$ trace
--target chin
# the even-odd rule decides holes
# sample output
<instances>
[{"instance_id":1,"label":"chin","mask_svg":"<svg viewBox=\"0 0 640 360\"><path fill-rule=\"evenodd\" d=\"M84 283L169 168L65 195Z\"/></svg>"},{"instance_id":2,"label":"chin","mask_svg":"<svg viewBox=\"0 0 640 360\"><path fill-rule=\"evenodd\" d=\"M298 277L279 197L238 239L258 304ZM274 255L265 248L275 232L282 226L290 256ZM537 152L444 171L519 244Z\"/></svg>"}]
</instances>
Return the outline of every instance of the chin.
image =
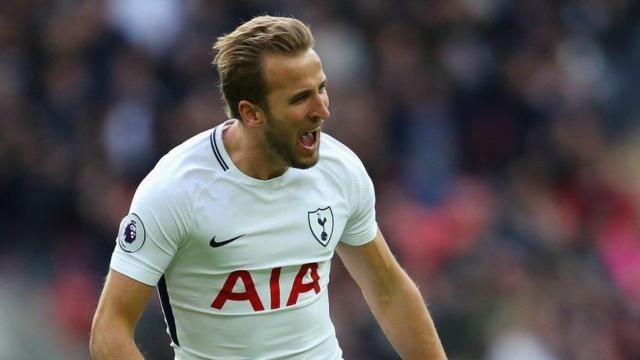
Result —
<instances>
[{"instance_id":1,"label":"chin","mask_svg":"<svg viewBox=\"0 0 640 360\"><path fill-rule=\"evenodd\" d=\"M302 159L300 158L294 159L290 164L291 167L299 169L308 169L316 165L319 160L319 155L316 151L316 153L313 157L309 158Z\"/></svg>"}]
</instances>

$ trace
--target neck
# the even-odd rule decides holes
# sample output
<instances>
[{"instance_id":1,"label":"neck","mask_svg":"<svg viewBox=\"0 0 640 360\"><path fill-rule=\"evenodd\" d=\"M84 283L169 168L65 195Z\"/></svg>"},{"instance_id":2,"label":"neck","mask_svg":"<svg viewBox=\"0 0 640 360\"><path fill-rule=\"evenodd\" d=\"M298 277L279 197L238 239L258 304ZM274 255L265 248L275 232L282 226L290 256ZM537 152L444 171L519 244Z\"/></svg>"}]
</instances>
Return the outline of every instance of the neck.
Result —
<instances>
[{"instance_id":1,"label":"neck","mask_svg":"<svg viewBox=\"0 0 640 360\"><path fill-rule=\"evenodd\" d=\"M282 175L287 171L288 165L278 158L269 152L260 134L258 129L250 129L244 126L239 119L223 130L222 135L223 144L235 166L246 175L261 180L268 180Z\"/></svg>"}]
</instances>

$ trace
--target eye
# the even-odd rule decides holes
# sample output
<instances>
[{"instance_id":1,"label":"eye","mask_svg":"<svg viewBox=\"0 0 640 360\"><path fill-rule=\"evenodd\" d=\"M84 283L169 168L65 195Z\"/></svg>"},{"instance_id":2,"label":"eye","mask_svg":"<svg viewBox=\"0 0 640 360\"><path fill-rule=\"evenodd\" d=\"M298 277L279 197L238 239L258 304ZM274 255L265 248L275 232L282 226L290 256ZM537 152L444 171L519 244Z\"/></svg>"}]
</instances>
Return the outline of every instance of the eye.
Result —
<instances>
[{"instance_id":1,"label":"eye","mask_svg":"<svg viewBox=\"0 0 640 360\"><path fill-rule=\"evenodd\" d=\"M309 92L304 92L292 98L290 102L292 104L296 104L300 103L306 99L309 95Z\"/></svg>"}]
</instances>

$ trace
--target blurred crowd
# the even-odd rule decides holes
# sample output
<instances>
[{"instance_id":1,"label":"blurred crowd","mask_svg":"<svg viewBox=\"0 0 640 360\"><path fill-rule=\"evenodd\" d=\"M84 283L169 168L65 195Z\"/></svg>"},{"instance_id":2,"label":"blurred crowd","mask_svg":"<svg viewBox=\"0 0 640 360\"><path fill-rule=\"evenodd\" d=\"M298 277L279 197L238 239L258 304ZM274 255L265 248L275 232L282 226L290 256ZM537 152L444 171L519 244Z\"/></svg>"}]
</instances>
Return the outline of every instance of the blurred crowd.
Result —
<instances>
[{"instance_id":1,"label":"blurred crowd","mask_svg":"<svg viewBox=\"0 0 640 360\"><path fill-rule=\"evenodd\" d=\"M216 0L4 0L0 2L0 332L0 359L86 359L91 319L115 243L117 228L141 179L171 147L225 120L210 49L216 38L257 14L294 15L311 26L329 81L332 116L325 129L359 153L376 185L378 220L388 242L424 294L450 359L524 360L597 359L640 359L640 101L640 3L632 0L404 0L294 1ZM332 315L346 359L397 359L375 323L357 288L336 258L330 288ZM150 359L172 359L160 307L155 299L147 310L137 332L138 343Z\"/></svg>"}]
</instances>

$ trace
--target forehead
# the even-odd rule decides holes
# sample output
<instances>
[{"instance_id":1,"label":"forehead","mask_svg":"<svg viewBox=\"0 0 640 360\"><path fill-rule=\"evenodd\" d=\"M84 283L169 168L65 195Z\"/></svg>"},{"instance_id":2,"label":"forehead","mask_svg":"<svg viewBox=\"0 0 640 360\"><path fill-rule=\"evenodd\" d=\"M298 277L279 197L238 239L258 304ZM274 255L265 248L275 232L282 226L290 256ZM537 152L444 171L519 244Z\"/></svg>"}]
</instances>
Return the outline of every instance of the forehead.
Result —
<instances>
[{"instance_id":1,"label":"forehead","mask_svg":"<svg viewBox=\"0 0 640 360\"><path fill-rule=\"evenodd\" d=\"M269 96L288 95L301 90L317 87L324 79L324 74L320 58L313 49L308 49L306 52L293 56L274 54L268 54L264 56L262 64L263 68L263 72Z\"/></svg>"}]
</instances>

